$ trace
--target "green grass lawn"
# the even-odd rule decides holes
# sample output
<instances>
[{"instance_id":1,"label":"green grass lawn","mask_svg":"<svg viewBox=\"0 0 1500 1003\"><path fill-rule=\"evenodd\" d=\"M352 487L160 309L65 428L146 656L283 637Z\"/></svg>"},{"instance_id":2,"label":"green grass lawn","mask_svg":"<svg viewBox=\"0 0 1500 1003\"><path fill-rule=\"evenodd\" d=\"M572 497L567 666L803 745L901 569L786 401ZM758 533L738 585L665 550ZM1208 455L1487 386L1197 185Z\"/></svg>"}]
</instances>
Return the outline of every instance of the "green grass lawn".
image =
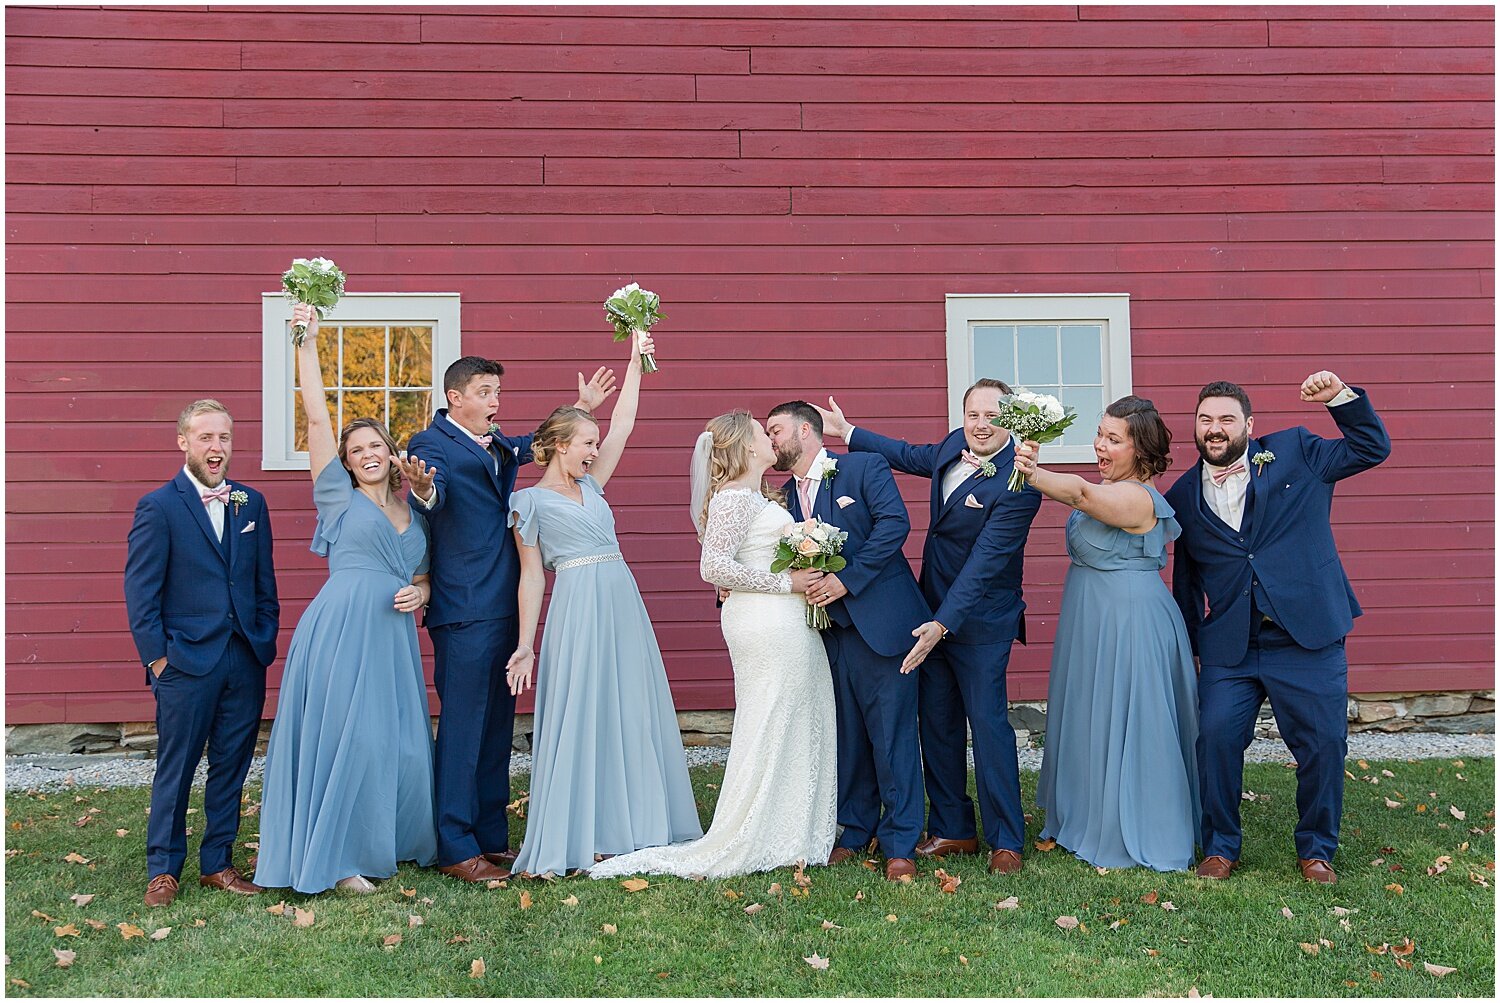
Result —
<instances>
[{"instance_id":1,"label":"green grass lawn","mask_svg":"<svg viewBox=\"0 0 1500 1003\"><path fill-rule=\"evenodd\" d=\"M12 996L624 996L882 996L1185 995L1193 988L1220 996L1494 996L1494 762L1429 761L1351 764L1336 887L1302 882L1293 862L1294 776L1282 766L1249 766L1246 787L1262 797L1244 803L1246 838L1241 870L1227 883L1135 870L1099 873L1061 849L1027 852L1021 875L990 877L982 857L952 858L942 866L963 881L953 894L943 893L933 864L922 863L917 883L897 887L859 863L807 870L812 886L800 895L790 870L718 882L654 878L641 892L583 878L475 888L410 865L368 897L269 893L250 900L198 887L194 835L179 899L160 911L143 908L146 790L83 790L6 797L6 990ZM692 771L705 825L711 816L722 768ZM255 841L256 816L245 817L241 840ZM72 965L59 968L53 949L75 951ZM1409 954L1371 952L1410 939ZM312 926L295 926L294 909L311 911ZM1031 805L1036 775L1024 774L1026 802ZM1428 973L1424 962L1456 970L1441 978ZM147 936L124 937L118 924L132 924ZM1027 826L1033 841L1041 823L1039 811ZM819 970L803 960L816 954L829 965ZM1056 924L1065 915L1080 921L1074 930ZM484 959L484 975L471 977L475 959ZM78 936L54 935L71 923ZM1017 908L995 908L1013 895ZM282 916L267 911L284 899Z\"/></svg>"}]
</instances>

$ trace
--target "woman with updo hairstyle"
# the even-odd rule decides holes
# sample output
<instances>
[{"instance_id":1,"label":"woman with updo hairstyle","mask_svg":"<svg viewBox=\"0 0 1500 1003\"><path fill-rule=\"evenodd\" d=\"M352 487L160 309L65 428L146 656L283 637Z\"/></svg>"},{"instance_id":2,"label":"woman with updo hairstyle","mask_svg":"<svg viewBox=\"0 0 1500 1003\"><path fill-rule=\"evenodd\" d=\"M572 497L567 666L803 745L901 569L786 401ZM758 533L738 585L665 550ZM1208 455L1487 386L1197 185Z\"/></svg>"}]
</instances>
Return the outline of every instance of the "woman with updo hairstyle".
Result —
<instances>
[{"instance_id":1,"label":"woman with updo hairstyle","mask_svg":"<svg viewBox=\"0 0 1500 1003\"><path fill-rule=\"evenodd\" d=\"M735 677L735 715L729 755L711 827L703 838L687 844L640 850L598 865L590 872L596 879L644 872L719 878L828 859L836 834L836 728L831 671L819 633L808 625L805 591L822 573L811 570L771 572L779 540L793 524L779 492L769 489L764 478L776 458L765 429L747 411L737 410L710 419L696 444L690 470L690 511L702 546L700 575L727 595L722 605L721 626Z\"/></svg>"},{"instance_id":2,"label":"woman with updo hairstyle","mask_svg":"<svg viewBox=\"0 0 1500 1003\"><path fill-rule=\"evenodd\" d=\"M1160 576L1168 544L1181 533L1174 511L1153 483L1170 465L1170 434L1151 400L1129 395L1111 404L1100 419L1093 445L1100 482L1038 466L1038 444L1029 441L1017 447L1015 466L1043 495L1074 508L1067 521L1066 544L1070 559L1054 643L1048 691L1047 738L1036 801L1048 813L1042 833L1098 868L1141 866L1163 871L1191 868L1201 820L1195 746L1198 734L1197 679L1182 614Z\"/></svg>"},{"instance_id":3,"label":"woman with updo hairstyle","mask_svg":"<svg viewBox=\"0 0 1500 1003\"><path fill-rule=\"evenodd\" d=\"M518 875L560 875L590 868L597 860L645 847L686 841L702 834L663 661L641 593L622 556L604 489L618 466L635 421L641 386L639 331L630 343L630 362L604 439L593 415L576 407L559 407L538 428L531 445L534 461L545 469L538 484L511 494L509 519L520 552L519 645L506 666L511 694L518 696L536 680L532 776L524 842L511 870ZM539 659L530 646L537 630L547 570L556 574Z\"/></svg>"}]
</instances>

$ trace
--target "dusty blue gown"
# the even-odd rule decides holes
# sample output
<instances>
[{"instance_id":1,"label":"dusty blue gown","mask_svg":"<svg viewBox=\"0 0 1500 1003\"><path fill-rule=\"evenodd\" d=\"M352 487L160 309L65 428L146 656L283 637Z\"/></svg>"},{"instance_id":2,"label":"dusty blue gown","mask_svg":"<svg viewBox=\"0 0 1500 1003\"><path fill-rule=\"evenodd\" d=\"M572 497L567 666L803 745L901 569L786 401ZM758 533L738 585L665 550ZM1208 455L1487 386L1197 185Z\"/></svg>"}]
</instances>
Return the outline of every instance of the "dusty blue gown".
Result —
<instances>
[{"instance_id":1,"label":"dusty blue gown","mask_svg":"<svg viewBox=\"0 0 1500 1003\"><path fill-rule=\"evenodd\" d=\"M414 616L394 610L394 594L428 567L427 523L414 508L408 530L399 534L378 506L352 486L347 471L336 458L319 475L313 491L319 518L311 549L329 560L330 576L299 621L290 644L269 745L261 810L256 884L315 894L354 874L383 879L395 875L398 860L431 865L436 856L430 717Z\"/></svg>"},{"instance_id":2,"label":"dusty blue gown","mask_svg":"<svg viewBox=\"0 0 1500 1003\"><path fill-rule=\"evenodd\" d=\"M1181 534L1172 508L1155 488L1145 484L1155 506L1157 524L1145 534L1131 534L1075 511L1067 522L1066 537L1070 559L1051 665L1044 758L1038 783L1037 804L1048 812L1042 834L1094 865L1113 868L1143 866L1164 871L1192 867L1201 818L1195 747L1198 729L1195 669L1181 613L1159 574L1166 561L1166 544Z\"/></svg>"},{"instance_id":3,"label":"dusty blue gown","mask_svg":"<svg viewBox=\"0 0 1500 1003\"><path fill-rule=\"evenodd\" d=\"M698 838L702 834L665 669L644 602L632 574L620 556L613 516L596 479L581 478L582 505L550 489L534 487L512 493L509 524L518 529L525 544L539 546L544 566L556 573L536 669L532 773L524 841L512 870L537 875L591 868L596 853L611 855Z\"/></svg>"}]
</instances>

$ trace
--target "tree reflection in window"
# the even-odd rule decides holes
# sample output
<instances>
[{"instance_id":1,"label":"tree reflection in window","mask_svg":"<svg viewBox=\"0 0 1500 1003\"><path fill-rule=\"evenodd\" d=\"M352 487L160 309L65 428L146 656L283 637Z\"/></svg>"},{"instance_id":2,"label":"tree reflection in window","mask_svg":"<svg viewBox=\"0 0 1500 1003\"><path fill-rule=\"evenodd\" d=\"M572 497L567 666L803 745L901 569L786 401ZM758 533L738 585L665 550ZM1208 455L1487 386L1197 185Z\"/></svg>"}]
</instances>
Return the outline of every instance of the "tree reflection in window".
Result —
<instances>
[{"instance_id":1,"label":"tree reflection in window","mask_svg":"<svg viewBox=\"0 0 1500 1003\"><path fill-rule=\"evenodd\" d=\"M433 328L429 326L363 324L349 325L324 324L320 330L320 356L330 412L337 430L355 419L369 417L385 422L399 448L403 449L412 436L428 424L431 412L433 380ZM307 417L301 403L298 384L292 387L294 415L294 449L307 451Z\"/></svg>"}]
</instances>

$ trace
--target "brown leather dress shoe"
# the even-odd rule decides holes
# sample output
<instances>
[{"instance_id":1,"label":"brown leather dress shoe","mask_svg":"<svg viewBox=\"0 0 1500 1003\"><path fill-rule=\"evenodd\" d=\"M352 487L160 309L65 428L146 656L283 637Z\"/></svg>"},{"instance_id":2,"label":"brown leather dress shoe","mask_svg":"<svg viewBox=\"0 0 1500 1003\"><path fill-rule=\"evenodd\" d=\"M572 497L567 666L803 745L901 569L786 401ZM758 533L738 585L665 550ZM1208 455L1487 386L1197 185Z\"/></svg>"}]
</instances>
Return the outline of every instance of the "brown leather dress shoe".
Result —
<instances>
[{"instance_id":1,"label":"brown leather dress shoe","mask_svg":"<svg viewBox=\"0 0 1500 1003\"><path fill-rule=\"evenodd\" d=\"M1020 853L1014 850L1003 849L995 849L989 856L988 869L989 873L1008 874L1018 872L1022 869L1023 863Z\"/></svg>"},{"instance_id":2,"label":"brown leather dress shoe","mask_svg":"<svg viewBox=\"0 0 1500 1003\"><path fill-rule=\"evenodd\" d=\"M1327 861L1312 859L1299 859L1298 864L1304 878L1311 882L1326 884L1334 884L1337 880L1336 874Z\"/></svg>"},{"instance_id":3,"label":"brown leather dress shoe","mask_svg":"<svg viewBox=\"0 0 1500 1003\"><path fill-rule=\"evenodd\" d=\"M517 856L517 852L508 850L494 853L483 853L482 855L485 860L494 865L503 869L508 870L512 867Z\"/></svg>"},{"instance_id":4,"label":"brown leather dress shoe","mask_svg":"<svg viewBox=\"0 0 1500 1003\"><path fill-rule=\"evenodd\" d=\"M454 864L437 867L439 873L467 882L474 883L505 879L510 876L510 872L495 865L481 856L476 856Z\"/></svg>"},{"instance_id":5,"label":"brown leather dress shoe","mask_svg":"<svg viewBox=\"0 0 1500 1003\"><path fill-rule=\"evenodd\" d=\"M978 838L968 839L951 839L939 837L931 837L916 846L915 851L918 857L939 859L952 854L976 854L978 850Z\"/></svg>"},{"instance_id":6,"label":"brown leather dress shoe","mask_svg":"<svg viewBox=\"0 0 1500 1003\"><path fill-rule=\"evenodd\" d=\"M887 880L897 882L910 883L915 879L917 871L914 861L908 858L889 858L886 864L885 875Z\"/></svg>"},{"instance_id":7,"label":"brown leather dress shoe","mask_svg":"<svg viewBox=\"0 0 1500 1003\"><path fill-rule=\"evenodd\" d=\"M1229 878L1232 872L1238 865L1238 861L1232 861L1220 855L1210 855L1201 861L1195 872L1198 877L1216 880L1223 880Z\"/></svg>"},{"instance_id":8,"label":"brown leather dress shoe","mask_svg":"<svg viewBox=\"0 0 1500 1003\"><path fill-rule=\"evenodd\" d=\"M835 866L846 862L855 858L857 855L855 851L849 848L841 846L836 846L831 852L827 862L828 866Z\"/></svg>"},{"instance_id":9,"label":"brown leather dress shoe","mask_svg":"<svg viewBox=\"0 0 1500 1003\"><path fill-rule=\"evenodd\" d=\"M230 866L218 872L200 877L200 885L243 895L255 895L263 891L262 887L255 884L242 877L234 867Z\"/></svg>"},{"instance_id":10,"label":"brown leather dress shoe","mask_svg":"<svg viewBox=\"0 0 1500 1003\"><path fill-rule=\"evenodd\" d=\"M169 873L162 873L150 878L144 897L144 904L149 907L165 906L171 904L175 898L179 885L178 879Z\"/></svg>"}]
</instances>

